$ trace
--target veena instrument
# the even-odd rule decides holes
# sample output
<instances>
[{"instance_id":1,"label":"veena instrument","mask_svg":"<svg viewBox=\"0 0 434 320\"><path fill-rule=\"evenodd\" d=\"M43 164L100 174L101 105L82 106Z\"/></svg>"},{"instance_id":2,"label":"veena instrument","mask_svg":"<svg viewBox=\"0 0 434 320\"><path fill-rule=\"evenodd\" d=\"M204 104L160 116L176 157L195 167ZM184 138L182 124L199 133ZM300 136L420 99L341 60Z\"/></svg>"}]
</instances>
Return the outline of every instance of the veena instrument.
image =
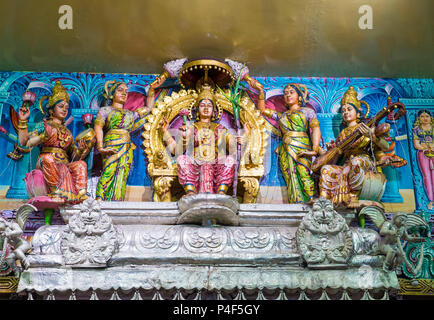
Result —
<instances>
[{"instance_id":1,"label":"veena instrument","mask_svg":"<svg viewBox=\"0 0 434 320\"><path fill-rule=\"evenodd\" d=\"M321 169L322 166L327 164L333 159L337 156L343 153L351 147L353 143L363 136L361 132L356 128L349 136L343 140L339 142L336 146L329 150L324 154L316 158L311 167L312 171L317 172ZM393 102L384 107L372 118L368 120L365 124L370 128L375 126L385 117L389 114L397 109L399 109L394 115L394 120L396 120L406 113L405 107L402 103L398 102Z\"/></svg>"}]
</instances>

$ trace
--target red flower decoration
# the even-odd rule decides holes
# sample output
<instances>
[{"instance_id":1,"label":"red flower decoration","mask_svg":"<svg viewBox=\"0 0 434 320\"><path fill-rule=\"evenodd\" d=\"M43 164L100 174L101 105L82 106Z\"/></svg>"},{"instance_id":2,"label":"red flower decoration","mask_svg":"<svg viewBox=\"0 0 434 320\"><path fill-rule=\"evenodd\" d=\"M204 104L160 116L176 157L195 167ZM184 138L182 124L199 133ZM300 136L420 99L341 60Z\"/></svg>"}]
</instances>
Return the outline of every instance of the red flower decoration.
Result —
<instances>
[{"instance_id":1,"label":"red flower decoration","mask_svg":"<svg viewBox=\"0 0 434 320\"><path fill-rule=\"evenodd\" d=\"M93 119L93 115L89 113L87 113L82 115L82 120L84 124L84 125L91 124Z\"/></svg>"},{"instance_id":2,"label":"red flower decoration","mask_svg":"<svg viewBox=\"0 0 434 320\"><path fill-rule=\"evenodd\" d=\"M30 91L25 91L22 96L23 102L29 102L33 105L36 99L36 94Z\"/></svg>"},{"instance_id":3,"label":"red flower decoration","mask_svg":"<svg viewBox=\"0 0 434 320\"><path fill-rule=\"evenodd\" d=\"M186 109L181 109L180 113L178 113L182 116L188 116L189 115L189 111Z\"/></svg>"}]
</instances>

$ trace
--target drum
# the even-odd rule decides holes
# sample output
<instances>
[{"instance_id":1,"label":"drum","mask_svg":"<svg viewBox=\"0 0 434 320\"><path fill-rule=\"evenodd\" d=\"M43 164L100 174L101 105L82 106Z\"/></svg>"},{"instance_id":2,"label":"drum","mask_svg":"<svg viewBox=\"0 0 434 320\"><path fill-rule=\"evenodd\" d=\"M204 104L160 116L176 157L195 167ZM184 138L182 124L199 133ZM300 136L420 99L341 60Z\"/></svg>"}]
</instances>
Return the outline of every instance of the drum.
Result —
<instances>
[{"instance_id":1,"label":"drum","mask_svg":"<svg viewBox=\"0 0 434 320\"><path fill-rule=\"evenodd\" d=\"M83 140L85 142L89 149L92 149L96 141L96 136L95 132L93 128L88 128L76 136L76 142L78 146L79 142Z\"/></svg>"},{"instance_id":2,"label":"drum","mask_svg":"<svg viewBox=\"0 0 434 320\"><path fill-rule=\"evenodd\" d=\"M382 197L385 190L386 182L387 182L386 178L384 174L371 171L368 171L365 175L363 184L362 189L359 195L359 200L368 200L375 201L379 202Z\"/></svg>"}]
</instances>

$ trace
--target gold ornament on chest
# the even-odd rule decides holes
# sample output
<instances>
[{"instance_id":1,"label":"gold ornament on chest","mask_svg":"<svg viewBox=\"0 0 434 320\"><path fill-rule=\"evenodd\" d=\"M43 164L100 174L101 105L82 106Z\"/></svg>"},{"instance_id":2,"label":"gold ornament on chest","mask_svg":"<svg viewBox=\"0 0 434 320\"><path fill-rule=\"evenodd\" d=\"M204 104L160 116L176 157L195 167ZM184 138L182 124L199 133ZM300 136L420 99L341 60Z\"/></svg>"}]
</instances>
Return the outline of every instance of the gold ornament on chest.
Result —
<instances>
[{"instance_id":1,"label":"gold ornament on chest","mask_svg":"<svg viewBox=\"0 0 434 320\"><path fill-rule=\"evenodd\" d=\"M214 132L208 128L201 128L197 130L198 150L198 155L200 160L207 161L211 161L215 159L215 145Z\"/></svg>"},{"instance_id":2,"label":"gold ornament on chest","mask_svg":"<svg viewBox=\"0 0 434 320\"><path fill-rule=\"evenodd\" d=\"M68 129L63 125L54 123L55 122L50 122L49 124L56 129L60 147L63 148L69 144L71 138L71 134L70 134Z\"/></svg>"}]
</instances>

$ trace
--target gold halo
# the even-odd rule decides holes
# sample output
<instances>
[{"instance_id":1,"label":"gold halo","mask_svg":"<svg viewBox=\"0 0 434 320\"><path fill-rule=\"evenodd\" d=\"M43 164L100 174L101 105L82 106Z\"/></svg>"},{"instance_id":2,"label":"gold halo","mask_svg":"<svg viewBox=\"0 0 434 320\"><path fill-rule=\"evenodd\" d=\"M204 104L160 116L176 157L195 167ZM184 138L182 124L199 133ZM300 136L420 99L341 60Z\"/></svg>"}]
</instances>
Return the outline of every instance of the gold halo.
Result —
<instances>
[{"instance_id":1,"label":"gold halo","mask_svg":"<svg viewBox=\"0 0 434 320\"><path fill-rule=\"evenodd\" d=\"M39 108L43 115L46 115L46 113L42 105L42 102L50 97L47 95L42 97L41 98L39 101Z\"/></svg>"},{"instance_id":2,"label":"gold halo","mask_svg":"<svg viewBox=\"0 0 434 320\"><path fill-rule=\"evenodd\" d=\"M366 112L364 116L364 118L367 118L368 114L369 116L370 109L369 104L366 102L362 100L359 100L362 105L363 103L366 107Z\"/></svg>"},{"instance_id":3,"label":"gold halo","mask_svg":"<svg viewBox=\"0 0 434 320\"><path fill-rule=\"evenodd\" d=\"M104 86L105 92L105 98L108 99L109 99L109 95L110 97L109 92L108 85L111 84L117 83L116 82L116 80L112 79L114 80L110 80L106 82Z\"/></svg>"}]
</instances>

